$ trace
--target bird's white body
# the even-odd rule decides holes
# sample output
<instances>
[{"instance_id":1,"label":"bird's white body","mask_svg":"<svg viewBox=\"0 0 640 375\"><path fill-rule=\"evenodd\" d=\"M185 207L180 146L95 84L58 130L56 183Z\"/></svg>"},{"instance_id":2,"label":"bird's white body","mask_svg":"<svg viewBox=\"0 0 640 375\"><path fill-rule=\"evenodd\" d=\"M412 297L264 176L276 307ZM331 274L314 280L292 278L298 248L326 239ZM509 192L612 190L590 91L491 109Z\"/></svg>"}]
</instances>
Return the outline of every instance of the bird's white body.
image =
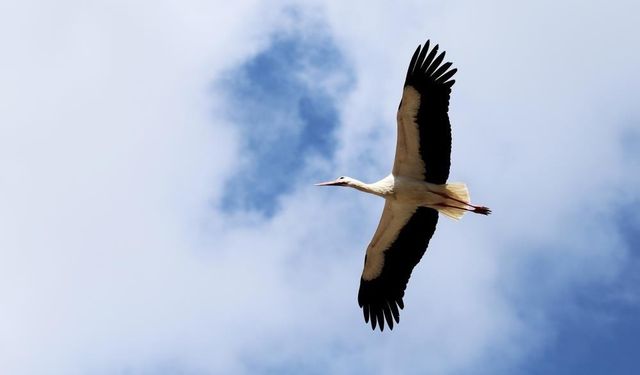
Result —
<instances>
[{"instance_id":1,"label":"bird's white body","mask_svg":"<svg viewBox=\"0 0 640 375\"><path fill-rule=\"evenodd\" d=\"M411 177L403 176L396 176L389 174L388 176L374 183L368 184L349 177L345 177L345 185L352 187L361 191L373 194L384 198L388 201L400 204L416 207L428 207L436 209L440 212L454 219L460 219L466 210L463 209L451 208L460 206L460 201L467 203L470 201L468 191L465 184L457 183L451 183L440 185L419 180Z\"/></svg>"}]
</instances>

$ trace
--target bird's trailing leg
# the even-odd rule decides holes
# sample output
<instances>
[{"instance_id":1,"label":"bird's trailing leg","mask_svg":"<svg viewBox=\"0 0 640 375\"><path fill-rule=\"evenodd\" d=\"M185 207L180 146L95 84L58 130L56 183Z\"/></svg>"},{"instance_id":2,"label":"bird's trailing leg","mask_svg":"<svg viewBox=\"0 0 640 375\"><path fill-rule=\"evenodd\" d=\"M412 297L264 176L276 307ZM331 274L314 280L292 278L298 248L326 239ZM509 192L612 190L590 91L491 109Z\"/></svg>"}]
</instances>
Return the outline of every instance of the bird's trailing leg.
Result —
<instances>
[{"instance_id":1,"label":"bird's trailing leg","mask_svg":"<svg viewBox=\"0 0 640 375\"><path fill-rule=\"evenodd\" d=\"M463 205L471 208L453 206L445 204L440 204L440 206L459 209L484 215L488 215L492 212L488 207L482 206L477 206L461 200L446 194L438 193L434 193L442 197L462 204Z\"/></svg>"},{"instance_id":2,"label":"bird's trailing leg","mask_svg":"<svg viewBox=\"0 0 640 375\"><path fill-rule=\"evenodd\" d=\"M476 213L484 215L488 215L492 212L491 211L488 207L471 205L463 202L457 201L469 207L461 207L450 205L443 203L438 204L435 206L446 208L453 208Z\"/></svg>"}]
</instances>

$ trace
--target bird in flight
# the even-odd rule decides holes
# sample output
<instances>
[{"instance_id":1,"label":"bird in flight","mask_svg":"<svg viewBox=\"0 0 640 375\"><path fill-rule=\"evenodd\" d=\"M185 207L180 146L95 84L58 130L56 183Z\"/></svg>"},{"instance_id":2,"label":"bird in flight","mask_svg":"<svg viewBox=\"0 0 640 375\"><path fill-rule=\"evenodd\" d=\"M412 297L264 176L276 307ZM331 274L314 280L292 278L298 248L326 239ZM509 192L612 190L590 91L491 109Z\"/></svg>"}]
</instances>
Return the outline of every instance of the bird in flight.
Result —
<instances>
[{"instance_id":1,"label":"bird in flight","mask_svg":"<svg viewBox=\"0 0 640 375\"><path fill-rule=\"evenodd\" d=\"M471 204L467 186L462 183L447 183L450 168L451 132L448 110L451 88L455 82L452 78L458 69L450 69L452 62L442 63L446 52L438 53L438 44L429 51L429 40L424 47L418 46L410 61L397 116L397 140L394 164L391 173L379 181L369 184L344 176L332 181L316 184L320 186L338 186L349 187L385 198L385 204L379 224L367 249L358 296L358 302L363 311L365 322L370 322L373 330L377 327L383 332L385 323L393 330L394 322L399 323L399 310L404 308L403 296L412 271L422 257L435 230L439 212L458 221L466 211L486 215L492 213L489 208Z\"/></svg>"}]
</instances>

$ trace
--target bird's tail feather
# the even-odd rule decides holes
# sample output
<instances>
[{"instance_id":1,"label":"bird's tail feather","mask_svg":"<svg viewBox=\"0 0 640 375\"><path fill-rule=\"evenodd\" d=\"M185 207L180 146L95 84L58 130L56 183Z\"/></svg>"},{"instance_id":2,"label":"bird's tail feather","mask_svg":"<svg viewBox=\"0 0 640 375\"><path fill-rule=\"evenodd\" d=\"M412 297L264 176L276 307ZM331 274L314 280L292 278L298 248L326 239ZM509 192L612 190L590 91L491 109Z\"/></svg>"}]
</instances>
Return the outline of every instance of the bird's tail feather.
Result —
<instances>
[{"instance_id":1,"label":"bird's tail feather","mask_svg":"<svg viewBox=\"0 0 640 375\"><path fill-rule=\"evenodd\" d=\"M445 185L444 186L444 193L448 196L455 199L445 199L444 203L448 206L438 207L438 211L447 216L455 220L459 220L465 214L466 210L455 207L464 207L464 204L457 201L464 202L469 205L470 201L470 196L467 187L464 183L450 183ZM452 205L453 207L447 207Z\"/></svg>"}]
</instances>

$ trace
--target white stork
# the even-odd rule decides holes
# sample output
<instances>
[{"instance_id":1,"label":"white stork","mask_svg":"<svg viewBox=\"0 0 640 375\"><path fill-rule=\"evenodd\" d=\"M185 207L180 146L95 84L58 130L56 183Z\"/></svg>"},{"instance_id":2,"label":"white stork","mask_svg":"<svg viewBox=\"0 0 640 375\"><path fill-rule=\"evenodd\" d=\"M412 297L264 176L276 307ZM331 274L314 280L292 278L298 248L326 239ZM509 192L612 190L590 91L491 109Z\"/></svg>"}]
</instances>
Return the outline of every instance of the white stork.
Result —
<instances>
[{"instance_id":1,"label":"white stork","mask_svg":"<svg viewBox=\"0 0 640 375\"><path fill-rule=\"evenodd\" d=\"M448 62L441 65L446 52L437 55L438 44L429 53L429 40L423 48L418 47L411 58L397 115L397 140L394 164L390 175L371 185L349 177L340 177L333 181L316 184L320 186L346 186L385 198L385 206L377 229L367 249L358 296L358 302L363 311L365 322L371 321L372 330L378 326L383 332L385 319L390 329L399 321L399 310L404 308L403 295L412 271L422 257L435 230L439 212L457 220L467 211L487 215L492 212L486 207L471 205L467 185L460 183L447 183L450 168L451 130L448 114L448 108L451 88L455 81L450 79L458 69L449 69L453 63Z\"/></svg>"}]
</instances>

